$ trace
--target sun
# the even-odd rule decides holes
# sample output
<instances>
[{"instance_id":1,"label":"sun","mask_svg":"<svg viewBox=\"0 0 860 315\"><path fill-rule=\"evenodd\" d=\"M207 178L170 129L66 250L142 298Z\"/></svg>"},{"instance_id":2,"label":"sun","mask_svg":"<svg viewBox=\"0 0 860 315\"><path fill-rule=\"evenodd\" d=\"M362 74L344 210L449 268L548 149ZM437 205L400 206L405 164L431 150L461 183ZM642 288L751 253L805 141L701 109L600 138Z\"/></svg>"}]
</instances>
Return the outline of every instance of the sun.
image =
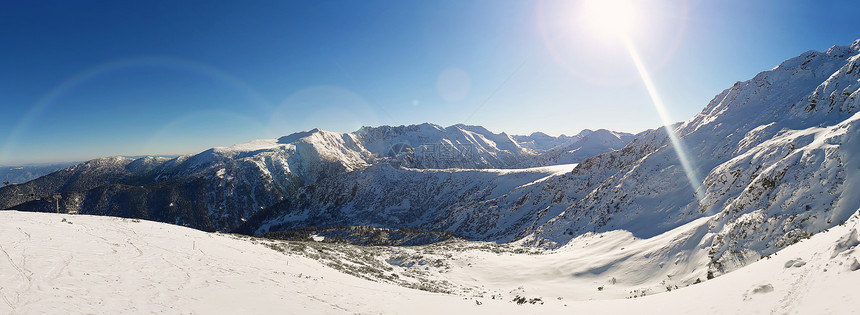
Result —
<instances>
[{"instance_id":1,"label":"sun","mask_svg":"<svg viewBox=\"0 0 860 315\"><path fill-rule=\"evenodd\" d=\"M627 0L582 0L580 8L580 21L584 22L582 26L589 28L589 32L596 35L605 36L620 36L625 37L630 35L634 30L640 17L637 9L633 1Z\"/></svg>"}]
</instances>

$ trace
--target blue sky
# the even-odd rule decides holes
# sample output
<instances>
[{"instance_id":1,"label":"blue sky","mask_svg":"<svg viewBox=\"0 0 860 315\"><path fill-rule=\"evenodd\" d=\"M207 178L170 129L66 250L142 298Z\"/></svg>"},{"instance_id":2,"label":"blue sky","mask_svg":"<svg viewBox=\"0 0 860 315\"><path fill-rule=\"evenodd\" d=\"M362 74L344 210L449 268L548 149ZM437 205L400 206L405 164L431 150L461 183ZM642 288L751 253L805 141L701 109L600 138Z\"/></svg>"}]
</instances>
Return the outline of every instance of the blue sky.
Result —
<instances>
[{"instance_id":1,"label":"blue sky","mask_svg":"<svg viewBox=\"0 0 860 315\"><path fill-rule=\"evenodd\" d=\"M6 1L0 7L0 165L87 159L101 156L193 153L210 147L284 135L317 127L334 131L353 131L363 125L395 125L431 122L446 126L457 123L480 124L493 131L524 135L538 130L555 135L600 128L636 132L662 125L627 53L612 38L581 24L577 1L452 1L37 1ZM646 64L673 120L682 121L700 111L716 93L803 52L847 44L860 37L857 1L682 1L638 0L640 19L632 39Z\"/></svg>"}]
</instances>

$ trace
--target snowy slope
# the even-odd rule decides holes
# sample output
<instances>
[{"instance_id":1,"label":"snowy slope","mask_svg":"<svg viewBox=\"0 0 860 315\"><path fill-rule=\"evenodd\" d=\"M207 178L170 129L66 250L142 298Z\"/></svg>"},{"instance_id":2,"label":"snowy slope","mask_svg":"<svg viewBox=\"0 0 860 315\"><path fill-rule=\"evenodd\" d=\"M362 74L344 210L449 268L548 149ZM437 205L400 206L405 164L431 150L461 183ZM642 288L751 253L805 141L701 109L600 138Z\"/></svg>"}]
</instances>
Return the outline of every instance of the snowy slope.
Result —
<instances>
[{"instance_id":1,"label":"snowy slope","mask_svg":"<svg viewBox=\"0 0 860 315\"><path fill-rule=\"evenodd\" d=\"M860 55L860 40L849 46L835 46L825 52L807 52L747 81L738 83L715 97L701 113L675 127L693 164L694 177L702 180L698 200L663 129L645 132L622 149L584 160L569 176L554 178L573 202L564 212L537 230L533 239L538 243L562 245L577 235L594 231L627 230L637 237L648 238L700 218L713 215L708 228L718 236L712 240L701 239L703 245L711 246L711 267L716 273L726 272L759 259L801 239L844 221L860 206L860 199L856 194L860 177L860 144L854 135L860 134L860 71L857 66Z\"/></svg>"},{"instance_id":2,"label":"snowy slope","mask_svg":"<svg viewBox=\"0 0 860 315\"><path fill-rule=\"evenodd\" d=\"M493 313L505 314L574 312L603 314L634 313L851 313L860 307L853 290L860 279L858 215L842 224L732 273L688 287L673 277L666 283L680 286L670 292L646 291L644 297L624 300L619 293L640 294L631 283L660 277L647 262L649 254L659 254L661 248L673 248L671 239L697 229L699 222L651 240L633 240L624 232L583 237L567 247L548 253L519 253L483 243L454 242L435 254L445 257L445 264L436 264L432 256L410 256L407 251L430 251L441 245L412 248L364 247L270 241L201 231L160 223L105 217L26 213L3 210L0 214L0 313L24 314L35 313L335 313L438 314ZM451 294L434 293L405 288L410 280L447 286ZM349 269L356 262L385 269L384 273L377 273L371 268ZM357 254L336 263L327 259L352 251ZM540 301L518 305L513 302L517 296ZM351 270L364 270L368 276L358 277L346 274ZM599 273L612 273L617 279L598 277ZM593 269L609 262L609 267Z\"/></svg>"},{"instance_id":3,"label":"snowy slope","mask_svg":"<svg viewBox=\"0 0 860 315\"><path fill-rule=\"evenodd\" d=\"M479 240L513 241L518 232L542 224L565 208L561 206L539 208L533 205L551 201L552 195L531 195L535 188L544 187L543 182L571 171L575 164L523 169L456 169L432 170L397 168L387 165L377 165L358 172L354 172L331 178L297 190L296 197L281 202L259 213L257 217L249 219L248 228L243 233L257 234L313 226L350 225L366 225L396 229L403 227L420 228L424 230L450 231L461 237Z\"/></svg>"},{"instance_id":4,"label":"snowy slope","mask_svg":"<svg viewBox=\"0 0 860 315\"><path fill-rule=\"evenodd\" d=\"M846 224L834 227L775 253L764 259L736 271L691 287L673 291L669 293L622 301L596 301L587 304L604 312L623 311L633 307L637 313L670 313L687 314L691 313L736 314L766 313L831 314L854 314L860 307L860 302L854 296L854 291L860 278L860 254L857 250L858 238L858 215L856 212Z\"/></svg>"},{"instance_id":5,"label":"snowy slope","mask_svg":"<svg viewBox=\"0 0 860 315\"><path fill-rule=\"evenodd\" d=\"M372 282L337 272L311 259L276 252L262 245L228 235L206 233L196 230L158 223L105 217L55 215L2 211L0 234L0 313L25 314L41 313L64 314L105 313L219 313L242 314L277 313L405 313L431 309L435 305L445 304L455 308L468 309L477 306L474 301Z\"/></svg>"}]
</instances>

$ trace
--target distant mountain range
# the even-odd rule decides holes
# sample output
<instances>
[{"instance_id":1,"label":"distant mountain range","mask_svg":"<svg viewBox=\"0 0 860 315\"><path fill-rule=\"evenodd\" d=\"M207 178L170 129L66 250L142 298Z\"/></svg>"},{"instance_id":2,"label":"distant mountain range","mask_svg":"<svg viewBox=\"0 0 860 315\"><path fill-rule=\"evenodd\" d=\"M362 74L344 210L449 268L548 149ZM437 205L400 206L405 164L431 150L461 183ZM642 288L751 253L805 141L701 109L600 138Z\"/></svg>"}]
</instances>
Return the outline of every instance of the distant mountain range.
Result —
<instances>
[{"instance_id":1,"label":"distant mountain range","mask_svg":"<svg viewBox=\"0 0 860 315\"><path fill-rule=\"evenodd\" d=\"M26 182L81 162L66 162L64 163L57 163L31 164L12 166L4 166L0 167L0 182L12 184L18 184Z\"/></svg>"}]
</instances>

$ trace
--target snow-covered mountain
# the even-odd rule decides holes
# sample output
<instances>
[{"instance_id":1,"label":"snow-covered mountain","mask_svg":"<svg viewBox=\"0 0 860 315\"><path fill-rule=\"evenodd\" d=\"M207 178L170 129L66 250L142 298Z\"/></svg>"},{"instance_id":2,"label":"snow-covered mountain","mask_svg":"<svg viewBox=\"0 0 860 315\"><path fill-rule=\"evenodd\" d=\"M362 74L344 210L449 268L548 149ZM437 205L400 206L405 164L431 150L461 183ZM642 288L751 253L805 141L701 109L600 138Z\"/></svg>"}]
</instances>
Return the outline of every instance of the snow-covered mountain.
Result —
<instances>
[{"instance_id":1,"label":"snow-covered mountain","mask_svg":"<svg viewBox=\"0 0 860 315\"><path fill-rule=\"evenodd\" d=\"M366 147L376 155L386 158L405 167L428 169L455 168L514 168L529 163L525 161L534 154L520 145L516 140L504 133L494 134L479 126L454 125L446 128L430 124L417 125L393 127L386 126L378 127L365 127L356 132Z\"/></svg>"},{"instance_id":2,"label":"snow-covered mountain","mask_svg":"<svg viewBox=\"0 0 860 315\"><path fill-rule=\"evenodd\" d=\"M557 137L550 136L541 132L535 132L528 136L522 135L513 135L512 137L523 147L536 151L546 151L571 145L592 133L593 131L586 128L576 135L568 136L563 134Z\"/></svg>"},{"instance_id":3,"label":"snow-covered mountain","mask_svg":"<svg viewBox=\"0 0 860 315\"><path fill-rule=\"evenodd\" d=\"M745 82L740 82L716 96L700 114L671 128L681 139L692 165L690 177L702 180L695 192L664 128L643 132L623 148L586 159L571 171L540 175L524 170L520 178L499 174L486 177L486 172L472 174L467 170L441 172L372 168L299 189L298 199L282 202L258 214L245 230L260 232L331 222L392 228L404 226L428 230L446 230L469 239L501 242L518 241L557 248L586 233L624 230L639 238L650 238L698 219L709 217L707 230L687 236L688 249L679 255L687 257L706 252L711 273L719 275L764 257L813 234L832 227L847 219L860 205L860 198L855 194L860 180L860 145L857 141L860 103L860 40L849 46L835 46L825 52L807 52ZM700 268L696 277L705 277L706 270Z\"/></svg>"},{"instance_id":4,"label":"snow-covered mountain","mask_svg":"<svg viewBox=\"0 0 860 315\"><path fill-rule=\"evenodd\" d=\"M537 165L552 165L578 163L590 157L609 152L605 149L617 150L621 149L633 140L637 135L626 133L615 132L604 129L600 129L595 131L586 130L579 134L580 138L575 142L563 144L545 151L536 160Z\"/></svg>"},{"instance_id":5,"label":"snow-covered mountain","mask_svg":"<svg viewBox=\"0 0 860 315\"><path fill-rule=\"evenodd\" d=\"M566 162L584 158L575 151L556 151L525 148L510 135L493 133L479 126L454 125L446 128L430 124L422 125L366 127L352 133L337 133L316 129L273 139L258 140L228 147L213 148L197 154L170 158L147 157L135 159L120 157L98 159L70 167L24 184L0 188L0 207L28 210L73 212L143 218L190 226L201 229L231 231L262 209L297 196L297 190L330 178L336 182L340 176L372 166L390 165L412 169L465 168L469 169L512 168L550 164L557 160L556 156L566 156ZM569 145L591 146L592 154L616 149L616 143L592 144L583 138ZM549 159L542 156L551 154L555 158Z\"/></svg>"}]
</instances>

